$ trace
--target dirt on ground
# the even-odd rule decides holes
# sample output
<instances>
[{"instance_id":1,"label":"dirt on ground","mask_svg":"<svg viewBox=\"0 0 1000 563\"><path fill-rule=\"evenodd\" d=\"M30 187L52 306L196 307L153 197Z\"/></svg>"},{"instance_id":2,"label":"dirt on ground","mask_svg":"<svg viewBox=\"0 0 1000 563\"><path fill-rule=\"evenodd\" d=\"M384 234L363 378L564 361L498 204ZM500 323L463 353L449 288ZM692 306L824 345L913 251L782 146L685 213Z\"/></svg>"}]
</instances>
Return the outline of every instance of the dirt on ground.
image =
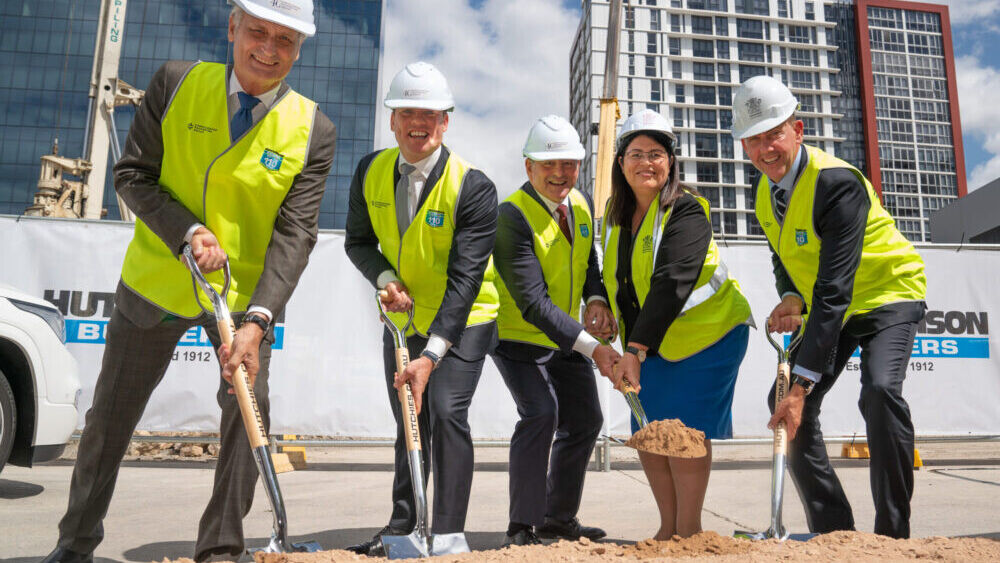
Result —
<instances>
[{"instance_id":1,"label":"dirt on ground","mask_svg":"<svg viewBox=\"0 0 1000 563\"><path fill-rule=\"evenodd\" d=\"M707 455L704 432L687 427L679 419L655 420L639 430L624 445L639 450L661 455L688 458L697 458Z\"/></svg>"},{"instance_id":2,"label":"dirt on ground","mask_svg":"<svg viewBox=\"0 0 1000 563\"><path fill-rule=\"evenodd\" d=\"M662 562L684 559L721 562L850 562L931 560L940 561L1000 561L1000 541L984 538L955 538L937 537L901 540L860 532L836 532L818 536L806 542L769 540L758 541L722 536L714 532L706 531L684 539L677 537L667 541L644 540L635 544L625 546L582 539L576 542L562 541L548 545L515 547L453 555L431 557L427 561L448 562L482 562L486 563L541 562L588 563L611 560L624 561ZM338 550L313 553L276 554L256 554L254 563L336 563L364 561L373 563L387 560L383 558L372 558ZM194 563L189 559L179 559L174 563Z\"/></svg>"}]
</instances>

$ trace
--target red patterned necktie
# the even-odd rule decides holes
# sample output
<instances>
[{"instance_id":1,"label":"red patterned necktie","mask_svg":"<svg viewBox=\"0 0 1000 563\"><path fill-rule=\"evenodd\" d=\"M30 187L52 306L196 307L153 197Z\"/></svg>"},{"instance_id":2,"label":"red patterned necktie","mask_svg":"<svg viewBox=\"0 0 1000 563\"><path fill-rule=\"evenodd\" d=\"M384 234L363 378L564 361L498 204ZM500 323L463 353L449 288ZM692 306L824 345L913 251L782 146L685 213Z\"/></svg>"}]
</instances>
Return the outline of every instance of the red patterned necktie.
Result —
<instances>
[{"instance_id":1,"label":"red patterned necktie","mask_svg":"<svg viewBox=\"0 0 1000 563\"><path fill-rule=\"evenodd\" d=\"M564 204L559 204L556 209L557 213L558 221L560 228L568 241L572 241L572 233L568 221L568 207Z\"/></svg>"}]
</instances>

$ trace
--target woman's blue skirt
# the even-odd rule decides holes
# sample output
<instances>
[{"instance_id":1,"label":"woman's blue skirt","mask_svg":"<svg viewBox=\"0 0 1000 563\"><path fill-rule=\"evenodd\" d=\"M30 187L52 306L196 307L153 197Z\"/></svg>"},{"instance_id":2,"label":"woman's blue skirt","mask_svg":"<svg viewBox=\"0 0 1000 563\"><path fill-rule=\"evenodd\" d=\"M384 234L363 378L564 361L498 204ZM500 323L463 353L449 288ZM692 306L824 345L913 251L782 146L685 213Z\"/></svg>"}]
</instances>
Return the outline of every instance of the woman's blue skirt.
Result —
<instances>
[{"instance_id":1,"label":"woman's blue skirt","mask_svg":"<svg viewBox=\"0 0 1000 563\"><path fill-rule=\"evenodd\" d=\"M740 325L733 329L717 343L689 358L676 362L669 362L657 356L651 356L641 365L639 397L649 420L680 419L686 426L703 431L708 439L724 439L732 437L732 404L738 371L747 349L749 330L748 325ZM633 417L631 422L633 433L639 429Z\"/></svg>"}]
</instances>

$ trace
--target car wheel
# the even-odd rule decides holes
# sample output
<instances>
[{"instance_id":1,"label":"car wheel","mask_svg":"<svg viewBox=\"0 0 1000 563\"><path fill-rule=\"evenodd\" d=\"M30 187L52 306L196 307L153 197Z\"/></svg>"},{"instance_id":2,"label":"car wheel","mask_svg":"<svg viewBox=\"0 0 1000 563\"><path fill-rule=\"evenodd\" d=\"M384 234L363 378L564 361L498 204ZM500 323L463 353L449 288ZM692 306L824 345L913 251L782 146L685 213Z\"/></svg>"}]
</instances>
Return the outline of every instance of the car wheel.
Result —
<instances>
[{"instance_id":1,"label":"car wheel","mask_svg":"<svg viewBox=\"0 0 1000 563\"><path fill-rule=\"evenodd\" d=\"M12 450L16 428L17 419L13 392L5 376L0 371L0 470L1 472L6 463Z\"/></svg>"}]
</instances>

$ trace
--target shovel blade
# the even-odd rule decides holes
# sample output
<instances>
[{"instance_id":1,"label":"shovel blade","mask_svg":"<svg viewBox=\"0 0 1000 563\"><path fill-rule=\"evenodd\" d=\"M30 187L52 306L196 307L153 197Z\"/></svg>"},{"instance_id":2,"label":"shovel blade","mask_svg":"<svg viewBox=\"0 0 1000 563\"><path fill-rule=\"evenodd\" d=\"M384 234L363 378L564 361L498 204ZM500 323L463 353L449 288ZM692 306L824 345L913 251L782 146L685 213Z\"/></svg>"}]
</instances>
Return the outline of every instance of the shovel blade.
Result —
<instances>
[{"instance_id":1,"label":"shovel blade","mask_svg":"<svg viewBox=\"0 0 1000 563\"><path fill-rule=\"evenodd\" d=\"M321 545L315 541L310 541L291 543L279 540L277 537L272 537L268 545L264 547L256 548L248 548L246 552L251 555L259 552L264 553L280 553L303 552L315 552L322 551Z\"/></svg>"},{"instance_id":2,"label":"shovel blade","mask_svg":"<svg viewBox=\"0 0 1000 563\"><path fill-rule=\"evenodd\" d=\"M432 546L431 551L431 555L445 555L463 553L469 553L470 549L464 533L437 534L433 535L431 540Z\"/></svg>"},{"instance_id":3,"label":"shovel blade","mask_svg":"<svg viewBox=\"0 0 1000 563\"><path fill-rule=\"evenodd\" d=\"M417 531L405 536L397 536L385 535L381 536L382 542L388 559L403 559L424 558L430 555L428 548L426 539L420 536Z\"/></svg>"},{"instance_id":4,"label":"shovel blade","mask_svg":"<svg viewBox=\"0 0 1000 563\"><path fill-rule=\"evenodd\" d=\"M774 539L781 541L786 541L786 540L803 542L808 541L820 534L812 533L790 533L784 532L779 534L772 530L755 532L751 531L744 531L738 530L733 532L734 537L757 541L761 540Z\"/></svg>"}]
</instances>

